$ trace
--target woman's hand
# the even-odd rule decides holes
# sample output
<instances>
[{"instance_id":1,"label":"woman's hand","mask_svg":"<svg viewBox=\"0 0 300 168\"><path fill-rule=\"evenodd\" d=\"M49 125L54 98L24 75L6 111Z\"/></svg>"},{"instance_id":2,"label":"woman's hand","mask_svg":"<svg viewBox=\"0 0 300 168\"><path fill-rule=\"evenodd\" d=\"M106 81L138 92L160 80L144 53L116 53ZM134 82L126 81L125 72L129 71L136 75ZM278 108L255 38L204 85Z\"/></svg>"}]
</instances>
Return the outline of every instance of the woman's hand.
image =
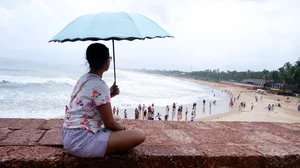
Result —
<instances>
[{"instance_id":1,"label":"woman's hand","mask_svg":"<svg viewBox=\"0 0 300 168\"><path fill-rule=\"evenodd\" d=\"M118 87L115 83L114 81L114 83L111 87L110 90L111 98L117 95L119 95L120 91Z\"/></svg>"}]
</instances>

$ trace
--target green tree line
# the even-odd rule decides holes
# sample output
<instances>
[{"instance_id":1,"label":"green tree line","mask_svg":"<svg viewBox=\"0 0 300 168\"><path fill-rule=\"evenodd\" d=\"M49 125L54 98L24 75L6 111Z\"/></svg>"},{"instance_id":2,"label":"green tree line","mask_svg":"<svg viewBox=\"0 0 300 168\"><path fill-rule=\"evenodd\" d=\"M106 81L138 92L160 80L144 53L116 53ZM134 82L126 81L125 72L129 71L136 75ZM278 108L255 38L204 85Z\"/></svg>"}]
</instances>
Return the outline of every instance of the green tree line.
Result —
<instances>
[{"instance_id":1,"label":"green tree line","mask_svg":"<svg viewBox=\"0 0 300 168\"><path fill-rule=\"evenodd\" d=\"M240 82L245 79L263 79L267 82L280 83L284 84L284 89L295 90L293 91L300 92L300 57L299 60L292 64L289 62L286 63L281 67L277 70L273 70L271 71L267 70L259 71L250 71L252 70L237 72L239 71L221 71L217 69L212 70L208 69L201 71L197 71L187 72L175 70L169 71L163 70L142 70L145 72L154 73L171 76L191 78L194 79L210 81L216 82L225 81Z\"/></svg>"}]
</instances>

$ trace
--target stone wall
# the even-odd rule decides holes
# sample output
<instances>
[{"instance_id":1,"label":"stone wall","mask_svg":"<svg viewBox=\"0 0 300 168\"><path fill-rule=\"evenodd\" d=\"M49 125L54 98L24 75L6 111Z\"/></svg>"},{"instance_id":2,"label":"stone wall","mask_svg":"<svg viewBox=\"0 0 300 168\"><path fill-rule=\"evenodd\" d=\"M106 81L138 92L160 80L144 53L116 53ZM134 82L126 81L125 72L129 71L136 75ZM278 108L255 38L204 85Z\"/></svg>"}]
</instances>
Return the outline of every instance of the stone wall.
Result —
<instances>
[{"instance_id":1,"label":"stone wall","mask_svg":"<svg viewBox=\"0 0 300 168\"><path fill-rule=\"evenodd\" d=\"M68 154L63 150L61 142L61 130L62 120L55 119L51 120L35 119L0 119L0 167L84 167L88 168L93 167L154 167L253 167L268 167L272 168L281 167L285 168L294 167L300 167L300 124L271 123L257 122L185 122L126 120L125 124L129 129L134 128L142 128L147 134L147 138L143 144L127 152L110 155L102 158L86 159L77 158Z\"/></svg>"}]
</instances>

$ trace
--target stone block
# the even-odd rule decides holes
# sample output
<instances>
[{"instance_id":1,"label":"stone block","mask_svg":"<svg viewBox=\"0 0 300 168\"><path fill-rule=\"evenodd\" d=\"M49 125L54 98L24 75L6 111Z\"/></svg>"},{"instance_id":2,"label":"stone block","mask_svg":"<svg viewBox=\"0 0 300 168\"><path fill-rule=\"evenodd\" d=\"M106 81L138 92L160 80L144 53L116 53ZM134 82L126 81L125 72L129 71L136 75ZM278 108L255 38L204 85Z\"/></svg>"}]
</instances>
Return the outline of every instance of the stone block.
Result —
<instances>
[{"instance_id":1,"label":"stone block","mask_svg":"<svg viewBox=\"0 0 300 168\"><path fill-rule=\"evenodd\" d=\"M46 120L42 119L36 119L32 120L21 129L36 129L40 127Z\"/></svg>"},{"instance_id":2,"label":"stone block","mask_svg":"<svg viewBox=\"0 0 300 168\"><path fill-rule=\"evenodd\" d=\"M7 128L0 128L0 140L5 139L3 138L7 137L8 133L12 132L14 130L11 130Z\"/></svg>"},{"instance_id":3,"label":"stone block","mask_svg":"<svg viewBox=\"0 0 300 168\"><path fill-rule=\"evenodd\" d=\"M46 120L39 128L39 129L46 130L52 129L55 128L62 128L63 124L63 119L49 119L51 120Z\"/></svg>"},{"instance_id":4,"label":"stone block","mask_svg":"<svg viewBox=\"0 0 300 168\"><path fill-rule=\"evenodd\" d=\"M17 119L13 118L0 118L0 128L6 128L20 120L21 119L15 118Z\"/></svg>"},{"instance_id":5,"label":"stone block","mask_svg":"<svg viewBox=\"0 0 300 168\"><path fill-rule=\"evenodd\" d=\"M23 119L19 120L16 122L10 125L8 128L14 130L19 130L23 128L28 124L30 124L30 122L34 119Z\"/></svg>"},{"instance_id":6,"label":"stone block","mask_svg":"<svg viewBox=\"0 0 300 168\"><path fill-rule=\"evenodd\" d=\"M27 129L29 130L16 130L8 134L5 138L0 141L0 145L14 146L15 145L23 145L25 146L36 145L36 143L42 136L45 131L43 130L31 129Z\"/></svg>"},{"instance_id":7,"label":"stone block","mask_svg":"<svg viewBox=\"0 0 300 168\"><path fill-rule=\"evenodd\" d=\"M203 150L205 156L205 167L238 167L236 168L243 167L260 167L264 162L264 156L261 154L248 148L246 145L236 145L216 144L212 144L208 145L202 144L201 147Z\"/></svg>"},{"instance_id":8,"label":"stone block","mask_svg":"<svg viewBox=\"0 0 300 168\"><path fill-rule=\"evenodd\" d=\"M166 136L165 132L161 130L151 129L146 129L144 130L146 134L146 141L145 139L144 144L151 144L168 145L174 145L175 143L174 141L167 136Z\"/></svg>"},{"instance_id":9,"label":"stone block","mask_svg":"<svg viewBox=\"0 0 300 168\"><path fill-rule=\"evenodd\" d=\"M62 129L60 128L54 128L50 130L47 130L43 137L42 137L38 143L40 145L46 145L46 146L48 145L55 146L53 145L62 146Z\"/></svg>"}]
</instances>

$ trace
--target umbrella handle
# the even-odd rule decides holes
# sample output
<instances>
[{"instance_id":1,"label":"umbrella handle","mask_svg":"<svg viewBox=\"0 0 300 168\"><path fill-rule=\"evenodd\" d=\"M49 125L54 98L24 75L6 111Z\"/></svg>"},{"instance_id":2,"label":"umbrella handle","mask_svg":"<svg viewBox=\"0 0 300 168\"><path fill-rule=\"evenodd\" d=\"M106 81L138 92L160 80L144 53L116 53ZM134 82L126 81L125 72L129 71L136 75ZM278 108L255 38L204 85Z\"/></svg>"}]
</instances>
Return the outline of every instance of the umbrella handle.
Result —
<instances>
[{"instance_id":1,"label":"umbrella handle","mask_svg":"<svg viewBox=\"0 0 300 168\"><path fill-rule=\"evenodd\" d=\"M115 59L115 53L114 40L112 40L113 50L113 57L114 71L114 82L116 85L116 72Z\"/></svg>"}]
</instances>

